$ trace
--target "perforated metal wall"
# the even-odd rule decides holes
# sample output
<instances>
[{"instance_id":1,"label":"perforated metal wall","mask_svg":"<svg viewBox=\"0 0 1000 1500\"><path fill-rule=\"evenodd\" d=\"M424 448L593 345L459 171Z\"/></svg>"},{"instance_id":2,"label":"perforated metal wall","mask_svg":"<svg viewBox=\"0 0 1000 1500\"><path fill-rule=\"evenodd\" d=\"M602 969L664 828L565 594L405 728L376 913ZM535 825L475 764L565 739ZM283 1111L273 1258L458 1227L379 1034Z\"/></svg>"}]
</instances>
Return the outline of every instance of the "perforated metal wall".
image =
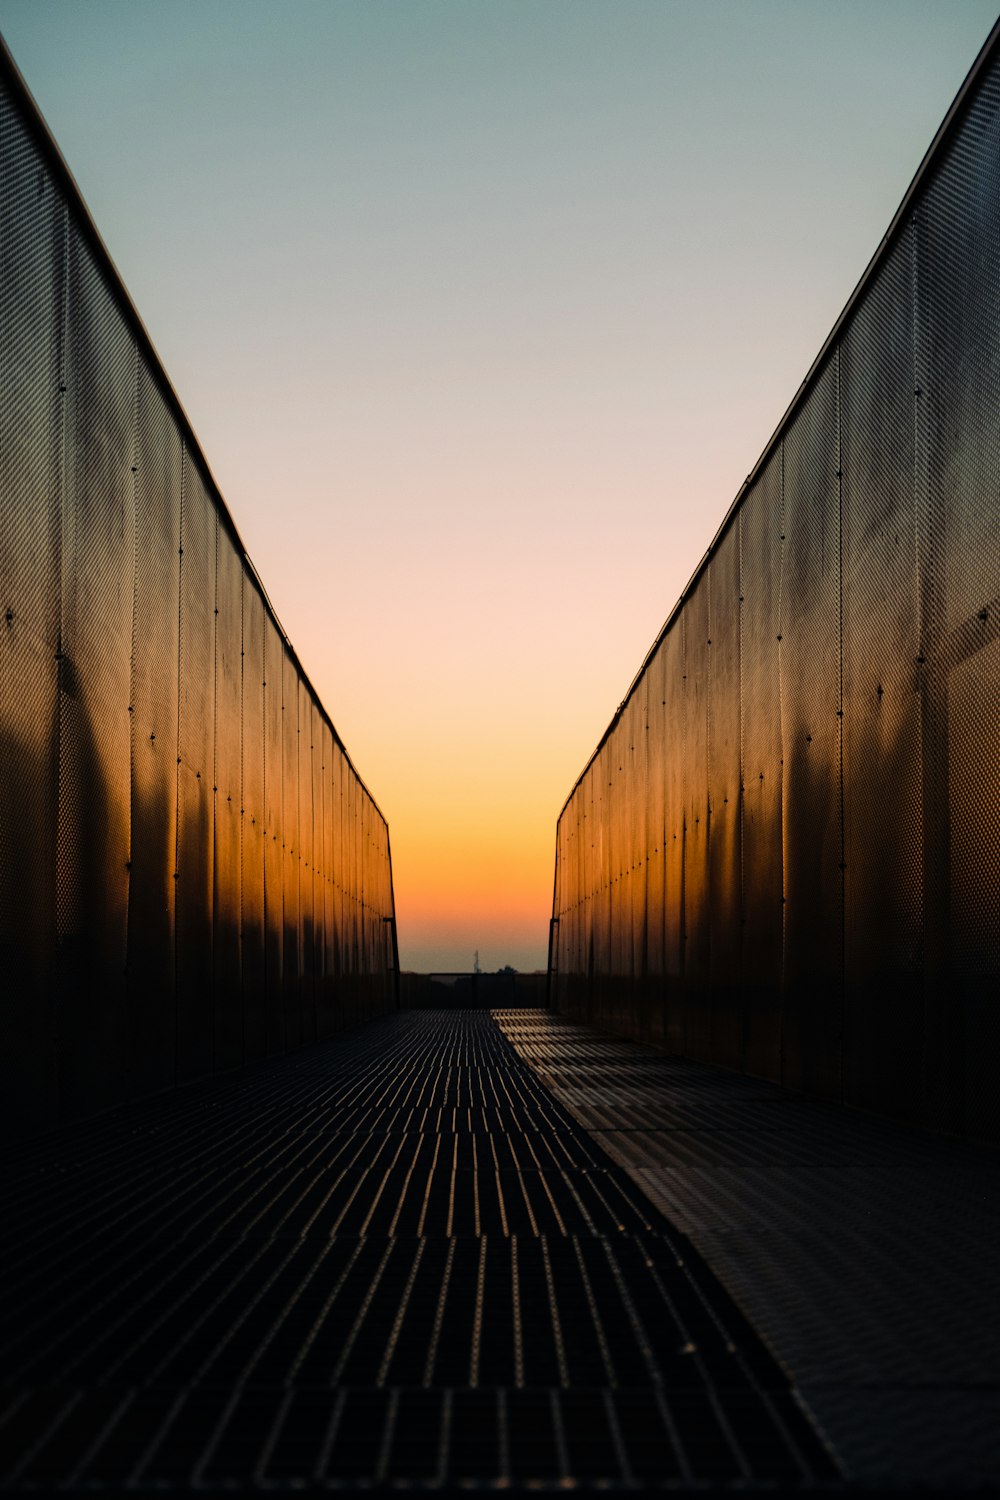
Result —
<instances>
[{"instance_id":1,"label":"perforated metal wall","mask_svg":"<svg viewBox=\"0 0 1000 1500\"><path fill-rule=\"evenodd\" d=\"M635 1037L824 1096L988 1138L1000 1135L1000 576L1000 27L977 61L873 261L562 811L558 828L550 992L558 1009Z\"/></svg>"},{"instance_id":2,"label":"perforated metal wall","mask_svg":"<svg viewBox=\"0 0 1000 1500\"><path fill-rule=\"evenodd\" d=\"M44 125L6 53L0 53L0 964L4 1027L0 1097L15 1126L28 1130L316 1038L394 1004L393 897L387 829L281 631L169 384Z\"/></svg>"}]
</instances>

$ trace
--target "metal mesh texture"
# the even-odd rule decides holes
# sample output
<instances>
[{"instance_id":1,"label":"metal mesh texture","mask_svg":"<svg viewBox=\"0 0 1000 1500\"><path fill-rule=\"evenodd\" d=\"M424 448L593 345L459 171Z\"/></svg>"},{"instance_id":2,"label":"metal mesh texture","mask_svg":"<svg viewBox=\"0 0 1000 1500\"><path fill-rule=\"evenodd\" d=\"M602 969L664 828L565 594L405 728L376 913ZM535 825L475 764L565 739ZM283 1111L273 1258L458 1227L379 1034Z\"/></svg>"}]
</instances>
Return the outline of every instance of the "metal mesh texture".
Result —
<instances>
[{"instance_id":1,"label":"metal mesh texture","mask_svg":"<svg viewBox=\"0 0 1000 1500\"><path fill-rule=\"evenodd\" d=\"M0 426L0 704L0 954L5 986L4 1044L0 1051L0 1093L30 1128L46 1122L55 1108L57 1077L52 1040L54 958L56 949L55 860L58 795L57 751L62 457L66 212L50 182L41 155L15 114L5 87L0 82L0 194L6 209L0 217ZM25 1054L36 1059L30 1074L21 1063Z\"/></svg>"},{"instance_id":2,"label":"metal mesh texture","mask_svg":"<svg viewBox=\"0 0 1000 1500\"><path fill-rule=\"evenodd\" d=\"M555 1005L574 1017L819 1095L995 1140L1000 1134L996 1073L1000 1055L1000 537L1000 63L994 34L881 251L663 633L558 820L552 968ZM650 715L642 764L633 760L636 716ZM621 884L642 869L645 901L623 899ZM594 857L610 840L613 858Z\"/></svg>"},{"instance_id":3,"label":"metal mesh texture","mask_svg":"<svg viewBox=\"0 0 1000 1500\"><path fill-rule=\"evenodd\" d=\"M348 1037L120 1111L8 1160L5 1274L0 1304L5 1389L0 1394L0 1483L12 1490L57 1486L76 1491L367 1489L371 1486L532 1491L733 1488L736 1492L838 1486L840 1473L781 1370L695 1251L549 1094L485 1012L427 1011L378 1020Z\"/></svg>"},{"instance_id":4,"label":"metal mesh texture","mask_svg":"<svg viewBox=\"0 0 1000 1500\"><path fill-rule=\"evenodd\" d=\"M337 762L338 790L352 789L339 862L326 869L313 850L334 849L334 758L321 753L336 737L278 626L152 350L34 109L5 61L0 68L0 519L0 950L5 988L2 1107L11 1125L28 1132L170 1083L234 1065L388 1008L394 996L382 924L393 912L386 826L344 752ZM368 941L354 945L353 985L342 989L333 972L322 1011L315 1004L324 967L323 881L334 880L367 913Z\"/></svg>"}]
</instances>

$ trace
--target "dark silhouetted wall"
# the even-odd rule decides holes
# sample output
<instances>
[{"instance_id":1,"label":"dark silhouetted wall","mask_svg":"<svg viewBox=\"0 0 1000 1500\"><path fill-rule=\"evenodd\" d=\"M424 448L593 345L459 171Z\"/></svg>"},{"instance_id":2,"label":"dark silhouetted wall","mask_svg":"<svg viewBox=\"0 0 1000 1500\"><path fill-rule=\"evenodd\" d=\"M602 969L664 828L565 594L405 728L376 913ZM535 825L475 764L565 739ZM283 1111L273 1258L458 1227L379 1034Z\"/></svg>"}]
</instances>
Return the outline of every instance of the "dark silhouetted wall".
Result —
<instances>
[{"instance_id":1,"label":"dark silhouetted wall","mask_svg":"<svg viewBox=\"0 0 1000 1500\"><path fill-rule=\"evenodd\" d=\"M572 793L558 823L551 977L554 1003L564 1012L686 1055L782 1082L813 1094L987 1138L1000 1135L1000 394L1000 65L995 35L945 124L883 246Z\"/></svg>"},{"instance_id":2,"label":"dark silhouetted wall","mask_svg":"<svg viewBox=\"0 0 1000 1500\"><path fill-rule=\"evenodd\" d=\"M394 1005L393 898L387 825L361 781L283 635L165 377L60 160L8 60L0 59L0 969L3 1112L26 1131L322 1037L346 1022Z\"/></svg>"}]
</instances>

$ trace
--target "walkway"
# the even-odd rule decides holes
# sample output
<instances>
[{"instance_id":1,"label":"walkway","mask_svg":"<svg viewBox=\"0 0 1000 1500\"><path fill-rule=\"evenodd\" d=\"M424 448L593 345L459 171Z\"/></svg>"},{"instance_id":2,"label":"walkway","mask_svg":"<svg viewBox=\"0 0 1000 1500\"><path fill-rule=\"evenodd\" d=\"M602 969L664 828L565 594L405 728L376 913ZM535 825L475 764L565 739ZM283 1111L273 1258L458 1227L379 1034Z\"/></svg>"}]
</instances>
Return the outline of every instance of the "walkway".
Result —
<instances>
[{"instance_id":1,"label":"walkway","mask_svg":"<svg viewBox=\"0 0 1000 1500\"><path fill-rule=\"evenodd\" d=\"M698 1251L764 1338L851 1477L868 1485L1000 1486L1000 1153L785 1092L773 1085L672 1057L541 1012L507 1011L496 1016L505 1033L563 1105Z\"/></svg>"},{"instance_id":2,"label":"walkway","mask_svg":"<svg viewBox=\"0 0 1000 1500\"><path fill-rule=\"evenodd\" d=\"M2 1362L8 1386L0 1418L4 1486L147 1490L457 1485L645 1487L836 1480L837 1470L778 1365L699 1256L520 1058L487 1012L405 1012L341 1039L106 1117L7 1162Z\"/></svg>"}]
</instances>

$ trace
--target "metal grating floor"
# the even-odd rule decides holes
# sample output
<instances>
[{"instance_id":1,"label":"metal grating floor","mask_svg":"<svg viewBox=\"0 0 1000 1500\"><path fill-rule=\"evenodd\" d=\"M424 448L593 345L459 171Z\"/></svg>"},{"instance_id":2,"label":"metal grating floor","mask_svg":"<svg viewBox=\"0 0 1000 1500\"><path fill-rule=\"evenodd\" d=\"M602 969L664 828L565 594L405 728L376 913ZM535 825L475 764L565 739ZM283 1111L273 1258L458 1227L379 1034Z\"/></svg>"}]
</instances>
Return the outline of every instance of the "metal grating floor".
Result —
<instances>
[{"instance_id":1,"label":"metal grating floor","mask_svg":"<svg viewBox=\"0 0 1000 1500\"><path fill-rule=\"evenodd\" d=\"M0 1431L0 1482L5 1488L151 1491L332 1488L672 1488L837 1485L838 1471L775 1361L686 1240L555 1100L485 1012L406 1012L324 1045L110 1115L6 1161Z\"/></svg>"},{"instance_id":2,"label":"metal grating floor","mask_svg":"<svg viewBox=\"0 0 1000 1500\"><path fill-rule=\"evenodd\" d=\"M690 1241L772 1350L853 1481L867 1486L957 1488L1000 1485L1000 1157L996 1151L799 1096L765 1082L673 1057L542 1011L495 1012L500 1028L562 1105Z\"/></svg>"}]
</instances>

